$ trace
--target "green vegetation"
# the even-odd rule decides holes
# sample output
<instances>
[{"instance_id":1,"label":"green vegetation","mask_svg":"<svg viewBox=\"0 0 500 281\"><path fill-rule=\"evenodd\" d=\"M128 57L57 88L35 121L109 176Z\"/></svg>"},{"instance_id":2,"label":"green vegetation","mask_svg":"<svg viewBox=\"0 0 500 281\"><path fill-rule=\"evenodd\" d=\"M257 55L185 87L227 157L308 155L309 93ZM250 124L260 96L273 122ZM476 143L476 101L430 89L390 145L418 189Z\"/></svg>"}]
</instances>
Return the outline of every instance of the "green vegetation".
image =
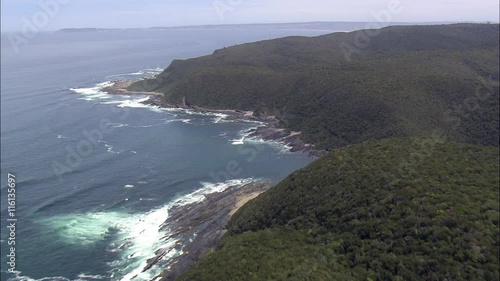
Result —
<instances>
[{"instance_id":1,"label":"green vegetation","mask_svg":"<svg viewBox=\"0 0 500 281\"><path fill-rule=\"evenodd\" d=\"M210 108L252 110L257 114L276 115L287 129L304 132L301 138L319 148L336 148L369 140L414 136L427 137L436 132L446 135L449 140L466 143L498 146L499 120L499 24L458 24L434 26L401 26L384 28L375 37L370 37L367 46L354 53L351 61L347 60L343 51L348 45L355 49L356 36L366 32L336 33L312 38L304 37L291 37L246 44L217 50L213 55L192 59L175 61L157 78L138 82L130 86L132 90L164 92L164 103L181 104L184 96L189 104Z\"/></svg>"},{"instance_id":2,"label":"green vegetation","mask_svg":"<svg viewBox=\"0 0 500 281\"><path fill-rule=\"evenodd\" d=\"M367 142L338 149L308 166L294 173L275 187L247 204L234 215L219 249L209 253L177 280L260 280L476 280L499 280L500 220L499 200L499 148L459 144L432 139L405 138Z\"/></svg>"},{"instance_id":3,"label":"green vegetation","mask_svg":"<svg viewBox=\"0 0 500 281\"><path fill-rule=\"evenodd\" d=\"M258 115L275 115L287 129L303 132L301 138L319 148L332 148L332 152L307 167L295 172L276 186L244 206L233 216L219 247L208 253L177 280L208 280L449 280L499 280L500 225L499 188L499 24L457 24L433 26L400 26L368 31L331 34L312 38L292 37L247 44L222 49L209 56L174 62L156 78L137 82L130 86L131 90L163 92L163 103L182 104L184 97L188 104L209 108L251 110ZM354 49L357 36L377 33L347 60L344 51L348 45Z\"/></svg>"}]
</instances>

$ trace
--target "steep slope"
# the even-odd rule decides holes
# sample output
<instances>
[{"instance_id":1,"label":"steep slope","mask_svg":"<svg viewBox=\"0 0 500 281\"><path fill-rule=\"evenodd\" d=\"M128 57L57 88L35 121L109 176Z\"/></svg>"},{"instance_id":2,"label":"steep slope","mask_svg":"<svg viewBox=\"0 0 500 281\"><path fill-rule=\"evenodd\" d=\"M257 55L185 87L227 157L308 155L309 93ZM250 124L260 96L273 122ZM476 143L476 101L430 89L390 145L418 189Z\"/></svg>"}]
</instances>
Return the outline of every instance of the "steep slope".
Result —
<instances>
[{"instance_id":1,"label":"steep slope","mask_svg":"<svg viewBox=\"0 0 500 281\"><path fill-rule=\"evenodd\" d=\"M244 206L231 220L228 233L217 250L209 253L182 276L178 280L358 280L499 280L499 165L499 148L486 147L445 142L437 139L404 138L400 139L367 142L336 150L307 167L295 172L275 187Z\"/></svg>"},{"instance_id":2,"label":"steep slope","mask_svg":"<svg viewBox=\"0 0 500 281\"><path fill-rule=\"evenodd\" d=\"M257 114L274 115L281 120L283 126L294 131L302 131L302 140L315 144L317 148L334 148L369 140L410 136L424 137L439 133L450 140L467 143L498 146L499 116L499 24L457 24L433 26L400 26L374 30L331 34L312 38L302 37L290 37L240 45L216 51L213 55L187 60L176 60L155 79L140 81L131 85L130 90L163 92L165 104L182 104L184 96L188 104L211 108L251 110ZM365 44L359 44L359 35L370 34Z\"/></svg>"}]
</instances>

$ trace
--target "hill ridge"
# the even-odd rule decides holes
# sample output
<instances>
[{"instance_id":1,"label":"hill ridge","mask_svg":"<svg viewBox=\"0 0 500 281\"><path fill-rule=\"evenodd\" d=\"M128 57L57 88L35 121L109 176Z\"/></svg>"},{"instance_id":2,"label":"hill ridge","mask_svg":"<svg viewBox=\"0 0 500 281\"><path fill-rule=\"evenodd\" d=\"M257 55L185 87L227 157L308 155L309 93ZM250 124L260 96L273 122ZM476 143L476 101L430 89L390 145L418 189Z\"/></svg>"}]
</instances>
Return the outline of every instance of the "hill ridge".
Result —
<instances>
[{"instance_id":1,"label":"hill ridge","mask_svg":"<svg viewBox=\"0 0 500 281\"><path fill-rule=\"evenodd\" d=\"M217 50L211 55L185 60L176 60L162 73L153 79L148 79L132 84L128 89L139 91L152 91L164 93L162 102L166 104L181 104L184 98L191 104L206 108L253 111L257 115L273 115L280 119L282 126L290 130L303 132L301 137L305 143L314 143L318 149L340 147L369 140L411 136L422 137L429 136L436 131L443 132L450 140L468 143L499 146L498 138L499 126L498 114L499 72L498 24L455 24L431 26L392 26L381 29L377 36L371 37L368 45L352 56L352 61L346 60L341 44L349 44L355 48L355 36L361 32L337 33L315 37L289 37L244 44ZM450 121L460 119L458 127Z\"/></svg>"}]
</instances>

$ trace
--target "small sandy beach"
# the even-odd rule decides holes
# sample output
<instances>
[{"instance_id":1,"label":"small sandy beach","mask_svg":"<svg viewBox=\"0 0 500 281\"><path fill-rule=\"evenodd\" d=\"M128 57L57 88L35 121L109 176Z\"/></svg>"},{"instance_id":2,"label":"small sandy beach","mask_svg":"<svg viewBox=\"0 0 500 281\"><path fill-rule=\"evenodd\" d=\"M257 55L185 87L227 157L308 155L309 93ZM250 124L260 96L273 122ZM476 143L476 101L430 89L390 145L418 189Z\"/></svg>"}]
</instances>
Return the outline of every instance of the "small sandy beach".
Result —
<instances>
[{"instance_id":1,"label":"small sandy beach","mask_svg":"<svg viewBox=\"0 0 500 281\"><path fill-rule=\"evenodd\" d=\"M231 217L244 205L250 201L254 199L264 192L265 191L261 191L259 192L255 192L250 194L246 194L238 197L236 198L236 202L234 206L234 207L229 214L230 218Z\"/></svg>"}]
</instances>

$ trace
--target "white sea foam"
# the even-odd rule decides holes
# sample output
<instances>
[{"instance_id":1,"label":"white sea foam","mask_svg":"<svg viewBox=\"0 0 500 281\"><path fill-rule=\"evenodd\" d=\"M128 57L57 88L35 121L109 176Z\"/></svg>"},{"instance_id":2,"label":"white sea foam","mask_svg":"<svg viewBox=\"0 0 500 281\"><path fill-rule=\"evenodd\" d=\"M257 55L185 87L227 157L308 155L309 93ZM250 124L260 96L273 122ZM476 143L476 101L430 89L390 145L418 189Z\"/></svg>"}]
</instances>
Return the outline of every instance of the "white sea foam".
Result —
<instances>
[{"instance_id":1,"label":"white sea foam","mask_svg":"<svg viewBox=\"0 0 500 281\"><path fill-rule=\"evenodd\" d=\"M125 107L134 108L145 108L152 107L148 105L143 103L149 99L149 97L141 97L143 98L133 99L128 99L120 102L117 106L121 108L127 108Z\"/></svg>"},{"instance_id":2,"label":"white sea foam","mask_svg":"<svg viewBox=\"0 0 500 281\"><path fill-rule=\"evenodd\" d=\"M160 239L169 233L158 231L168 217L168 213L170 209L176 206L183 206L189 204L203 201L207 195L223 191L232 186L240 186L251 182L253 179L241 179L239 180L232 180L221 183L214 184L210 183L202 183L202 188L186 195L179 196L170 203L163 207L139 217L139 221L136 217L134 224L136 226L128 230L128 235L124 235L122 239L132 239L133 245L126 252L135 254L130 259L137 259L140 261L134 264L135 268L123 277L121 280L150 280L160 272L162 268L153 271L141 272L147 263L146 259L151 258L153 252L160 248L167 250L167 254L161 259L168 260L182 253L182 251L175 250L175 246L178 241L174 239L169 239L161 244Z\"/></svg>"},{"instance_id":3,"label":"white sea foam","mask_svg":"<svg viewBox=\"0 0 500 281\"><path fill-rule=\"evenodd\" d=\"M100 103L105 104L115 105L120 108L142 108L150 110L156 112L162 112L167 111L166 109L156 106L143 103L151 97L147 96L139 96L138 98L130 99L132 98L123 99L123 95L122 98L118 97L117 96L118 100L108 101L104 101Z\"/></svg>"},{"instance_id":4,"label":"white sea foam","mask_svg":"<svg viewBox=\"0 0 500 281\"><path fill-rule=\"evenodd\" d=\"M98 141L98 142L103 144L106 148L107 152L114 154L120 154L120 152L114 151L114 146L111 145L104 141Z\"/></svg>"},{"instance_id":5,"label":"white sea foam","mask_svg":"<svg viewBox=\"0 0 500 281\"><path fill-rule=\"evenodd\" d=\"M177 122L181 122L183 123L190 124L192 120L190 119L171 119L173 120L168 120L163 123L167 124Z\"/></svg>"},{"instance_id":6,"label":"white sea foam","mask_svg":"<svg viewBox=\"0 0 500 281\"><path fill-rule=\"evenodd\" d=\"M158 107L149 105L142 103L149 99L149 96L142 95L136 96L132 98L126 95L111 95L104 92L102 90L107 87L112 86L115 82L108 81L101 83L97 84L93 87L89 88L71 88L70 90L81 95L82 95L81 99L90 101L95 100L101 100L100 104L115 105L121 108L147 108L154 111L160 111Z\"/></svg>"},{"instance_id":7,"label":"white sea foam","mask_svg":"<svg viewBox=\"0 0 500 281\"><path fill-rule=\"evenodd\" d=\"M224 120L224 119L228 117L228 115L219 113L214 113L215 119L214 117L214 122L215 124L219 123Z\"/></svg>"},{"instance_id":8,"label":"white sea foam","mask_svg":"<svg viewBox=\"0 0 500 281\"><path fill-rule=\"evenodd\" d=\"M161 248L166 250L167 254L161 259L167 261L179 255L182 251L175 248L177 240L171 239L164 241L163 237L170 235L168 231L159 230L168 217L169 211L174 207L203 201L207 195L223 191L232 186L240 186L250 183L253 179L240 179L217 183L202 183L200 188L188 194L180 195L163 207L141 214L131 214L115 211L80 214L67 214L43 219L39 221L55 234L61 236L61 242L79 245L87 245L101 241L105 238L111 238L115 240L108 246L108 251L116 253L121 257L120 261L107 264L114 268L111 273L115 276L124 276L120 279L110 278L114 280L150 280L164 269L164 266L157 266L145 272L141 272L147 264L147 259L153 257L155 251Z\"/></svg>"},{"instance_id":9,"label":"white sea foam","mask_svg":"<svg viewBox=\"0 0 500 281\"><path fill-rule=\"evenodd\" d=\"M113 100L111 101L104 101L100 103L103 104L107 104L111 105L118 104L116 105L123 103L123 101L121 100ZM121 96L124 97L126 96Z\"/></svg>"},{"instance_id":10,"label":"white sea foam","mask_svg":"<svg viewBox=\"0 0 500 281\"><path fill-rule=\"evenodd\" d=\"M252 131L258 127L252 127L252 128L241 130L238 134L239 138L230 140L231 144L234 145L241 145L245 144L246 141L250 140L249 136L254 132Z\"/></svg>"},{"instance_id":11,"label":"white sea foam","mask_svg":"<svg viewBox=\"0 0 500 281\"><path fill-rule=\"evenodd\" d=\"M39 279L35 279L27 276L23 276L21 271L14 271L14 276L7 280L12 281L85 281L100 280L104 280L108 279L105 276L80 273L77 279L69 279L65 277L58 276L54 277L43 277ZM10 271L8 274L11 275Z\"/></svg>"},{"instance_id":12,"label":"white sea foam","mask_svg":"<svg viewBox=\"0 0 500 281\"><path fill-rule=\"evenodd\" d=\"M114 128L118 128L127 127L130 125L126 124L118 123L112 123L114 124L109 124Z\"/></svg>"},{"instance_id":13,"label":"white sea foam","mask_svg":"<svg viewBox=\"0 0 500 281\"><path fill-rule=\"evenodd\" d=\"M253 127L252 128L241 130L238 134L238 138L229 140L229 142L233 145L257 144L269 145L275 149L281 154L291 153L292 146L285 142L279 140L265 140L257 136L253 137L249 137L257 127Z\"/></svg>"},{"instance_id":14,"label":"white sea foam","mask_svg":"<svg viewBox=\"0 0 500 281\"><path fill-rule=\"evenodd\" d=\"M189 115L214 116L213 123L230 122L235 122L232 120L226 120L227 115L222 113L206 112L207 113L193 111L188 109L178 108L163 108L153 105L143 104L151 97L147 96L139 96L139 98L131 98L130 96L122 95L111 95L104 92L102 90L107 87L111 86L115 83L111 81L107 81L102 83L97 84L93 87L87 88L72 88L69 90L82 95L81 99L88 100L105 100L100 102L103 104L115 105L121 108L145 108L157 112L180 112ZM126 76L134 75L147 76L156 75L162 72L164 68L150 68L152 69L147 69L136 72L124 74L120 74L108 76L108 78L117 77L126 79ZM189 123L186 121L180 121L182 122Z\"/></svg>"},{"instance_id":15,"label":"white sea foam","mask_svg":"<svg viewBox=\"0 0 500 281\"><path fill-rule=\"evenodd\" d=\"M112 96L102 91L105 88L113 85L113 82L109 81L105 81L107 82L100 83L93 87L87 88L71 88L70 90L74 92L82 95L82 99L87 100L91 100L108 99Z\"/></svg>"},{"instance_id":16,"label":"white sea foam","mask_svg":"<svg viewBox=\"0 0 500 281\"><path fill-rule=\"evenodd\" d=\"M235 139L231 140L231 144L234 145L243 145L244 143L245 138L243 137L240 139Z\"/></svg>"},{"instance_id":17,"label":"white sea foam","mask_svg":"<svg viewBox=\"0 0 500 281\"><path fill-rule=\"evenodd\" d=\"M99 103L109 105L115 105L120 108L144 108L156 112L178 112L187 115L209 116L214 118L213 123L222 123L228 115L222 113L206 112L199 112L188 109L178 108L164 108L157 106L143 103L148 100L149 100L150 96L145 95L133 96L136 98L131 98L131 96L121 95L111 95L101 91L106 87L112 86L114 82L109 81L97 84L93 87L89 88L72 88L71 91L82 95L82 99L87 100L103 100ZM149 69L145 71L136 72L137 75L142 75L160 71L160 68L156 69ZM179 119L180 122L188 123L192 120L184 119Z\"/></svg>"},{"instance_id":18,"label":"white sea foam","mask_svg":"<svg viewBox=\"0 0 500 281\"><path fill-rule=\"evenodd\" d=\"M78 275L79 278L82 278L82 280L100 280L105 279L105 277L98 275L90 275L81 273L81 274Z\"/></svg>"},{"instance_id":19,"label":"white sea foam","mask_svg":"<svg viewBox=\"0 0 500 281\"><path fill-rule=\"evenodd\" d=\"M285 142L280 141L279 139L277 140L265 140L261 138L257 137L251 137L253 138L249 138L245 139L245 143L252 144L259 144L268 145L272 147L277 150L279 154L287 154L292 153L291 150L293 147L289 144Z\"/></svg>"},{"instance_id":20,"label":"white sea foam","mask_svg":"<svg viewBox=\"0 0 500 281\"><path fill-rule=\"evenodd\" d=\"M194 111L190 109L180 108L159 108L163 111L170 112L182 113L183 114L190 115L205 116L214 117L214 122L212 123L219 123L223 120L229 116L229 115L221 113L211 112L206 112Z\"/></svg>"},{"instance_id":21,"label":"white sea foam","mask_svg":"<svg viewBox=\"0 0 500 281\"><path fill-rule=\"evenodd\" d=\"M293 147L290 144L282 142L276 141L270 141L269 144L279 150L279 154L288 154L292 153L291 151Z\"/></svg>"}]
</instances>

